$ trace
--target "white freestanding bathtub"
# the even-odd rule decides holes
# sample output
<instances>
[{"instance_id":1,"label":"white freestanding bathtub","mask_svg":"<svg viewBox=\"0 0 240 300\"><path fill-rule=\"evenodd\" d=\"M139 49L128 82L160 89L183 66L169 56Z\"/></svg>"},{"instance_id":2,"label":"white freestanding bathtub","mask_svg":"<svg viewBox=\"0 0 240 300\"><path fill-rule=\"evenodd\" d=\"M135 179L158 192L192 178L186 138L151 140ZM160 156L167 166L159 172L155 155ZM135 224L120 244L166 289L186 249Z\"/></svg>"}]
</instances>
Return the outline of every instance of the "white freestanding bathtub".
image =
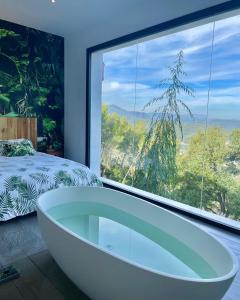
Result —
<instances>
[{"instance_id":1,"label":"white freestanding bathtub","mask_svg":"<svg viewBox=\"0 0 240 300\"><path fill-rule=\"evenodd\" d=\"M221 299L231 284L236 274L238 267L235 257L217 240L190 222L169 211L127 194L104 188L92 187L74 187L59 189L47 192L38 199L38 219L43 236L53 257L62 269L73 282L93 300L214 300ZM87 215L88 205L90 210ZM111 210L114 216L111 218Z\"/></svg>"}]
</instances>

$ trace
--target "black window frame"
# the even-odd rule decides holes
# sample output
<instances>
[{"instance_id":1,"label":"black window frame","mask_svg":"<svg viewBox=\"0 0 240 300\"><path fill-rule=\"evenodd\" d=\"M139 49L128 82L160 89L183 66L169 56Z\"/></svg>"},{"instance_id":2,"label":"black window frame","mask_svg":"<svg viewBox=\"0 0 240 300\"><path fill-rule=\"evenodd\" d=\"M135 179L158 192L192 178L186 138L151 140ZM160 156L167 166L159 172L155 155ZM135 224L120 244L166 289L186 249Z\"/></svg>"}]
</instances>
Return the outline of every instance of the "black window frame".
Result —
<instances>
[{"instance_id":1,"label":"black window frame","mask_svg":"<svg viewBox=\"0 0 240 300\"><path fill-rule=\"evenodd\" d=\"M141 39L172 29L219 15L240 9L240 0L232 0L200 10L174 19L134 32L94 46L87 48L86 53L86 119L85 164L86 166L90 167L90 159L91 151L90 147L91 125L91 57L94 52L101 51L114 47ZM173 207L171 204L161 203L153 198L144 196L139 194L108 183L104 183L104 186L110 188L138 197L144 200L177 213L190 217L190 218L202 221L207 224L220 228L233 233L240 235L240 229L231 226L209 218L205 216L197 215L195 213L187 211L182 208Z\"/></svg>"}]
</instances>

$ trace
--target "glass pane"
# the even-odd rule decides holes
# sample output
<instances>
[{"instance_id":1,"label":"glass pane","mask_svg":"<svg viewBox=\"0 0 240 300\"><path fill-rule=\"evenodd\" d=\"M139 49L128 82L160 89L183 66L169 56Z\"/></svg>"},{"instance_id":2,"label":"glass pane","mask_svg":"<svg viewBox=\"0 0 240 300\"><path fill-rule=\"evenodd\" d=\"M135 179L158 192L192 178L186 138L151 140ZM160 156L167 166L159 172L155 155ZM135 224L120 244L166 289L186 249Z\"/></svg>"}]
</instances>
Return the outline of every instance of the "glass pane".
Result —
<instances>
[{"instance_id":1,"label":"glass pane","mask_svg":"<svg viewBox=\"0 0 240 300\"><path fill-rule=\"evenodd\" d=\"M101 176L195 207L237 220L240 219L240 104L239 96L240 62L239 56L240 41L240 15L195 27L125 47L103 53L104 69L104 80L102 85L101 166Z\"/></svg>"},{"instance_id":2,"label":"glass pane","mask_svg":"<svg viewBox=\"0 0 240 300\"><path fill-rule=\"evenodd\" d=\"M101 176L120 182L125 182L125 176L128 172L128 168L132 161L134 156L133 149L134 138L133 133L134 115L131 114L134 109L135 98L136 64L137 45L123 48L109 52L103 54L104 67L104 79L102 87L102 120L101 165Z\"/></svg>"},{"instance_id":3,"label":"glass pane","mask_svg":"<svg viewBox=\"0 0 240 300\"><path fill-rule=\"evenodd\" d=\"M138 111L144 113L145 119L145 136L146 142L138 158L134 176L134 186L141 189L196 207L201 207L201 198L203 157L196 144L196 139L204 130L206 121L207 93L211 52L212 30L214 24L211 23L145 42L140 45L138 71L138 82L146 88L138 91ZM146 138L149 128L153 128L150 138ZM143 117L139 115L139 122Z\"/></svg>"},{"instance_id":4,"label":"glass pane","mask_svg":"<svg viewBox=\"0 0 240 300\"><path fill-rule=\"evenodd\" d=\"M240 46L240 16L237 16L217 21L215 27L215 34L213 58L213 68L210 97L209 108L208 125L206 137L205 158L205 169L203 197L204 208L213 212L233 219L240 220L240 97L240 58L239 54Z\"/></svg>"}]
</instances>

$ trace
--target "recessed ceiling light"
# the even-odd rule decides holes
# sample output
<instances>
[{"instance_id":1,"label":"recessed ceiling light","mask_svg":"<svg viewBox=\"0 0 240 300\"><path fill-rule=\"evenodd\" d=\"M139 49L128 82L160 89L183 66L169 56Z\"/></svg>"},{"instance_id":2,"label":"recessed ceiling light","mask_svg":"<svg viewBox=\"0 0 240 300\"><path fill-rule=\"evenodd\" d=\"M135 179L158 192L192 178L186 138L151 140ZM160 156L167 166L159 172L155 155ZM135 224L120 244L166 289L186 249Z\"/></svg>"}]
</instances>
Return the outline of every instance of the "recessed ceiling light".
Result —
<instances>
[{"instance_id":1,"label":"recessed ceiling light","mask_svg":"<svg viewBox=\"0 0 240 300\"><path fill-rule=\"evenodd\" d=\"M56 3L56 0L51 0L52 3Z\"/></svg>"}]
</instances>

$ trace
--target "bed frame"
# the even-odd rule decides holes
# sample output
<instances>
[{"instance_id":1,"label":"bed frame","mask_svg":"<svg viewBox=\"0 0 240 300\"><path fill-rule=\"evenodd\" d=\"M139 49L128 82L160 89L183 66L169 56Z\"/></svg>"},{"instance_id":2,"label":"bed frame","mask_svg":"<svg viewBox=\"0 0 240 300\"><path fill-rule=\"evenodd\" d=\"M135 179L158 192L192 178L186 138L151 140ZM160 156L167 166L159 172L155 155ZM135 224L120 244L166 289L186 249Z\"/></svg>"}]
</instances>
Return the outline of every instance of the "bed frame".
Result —
<instances>
[{"instance_id":1,"label":"bed frame","mask_svg":"<svg viewBox=\"0 0 240 300\"><path fill-rule=\"evenodd\" d=\"M26 138L32 141L33 145L36 150L37 146L37 118L14 117L13 117L0 117L0 140L15 139L22 138Z\"/></svg>"}]
</instances>

